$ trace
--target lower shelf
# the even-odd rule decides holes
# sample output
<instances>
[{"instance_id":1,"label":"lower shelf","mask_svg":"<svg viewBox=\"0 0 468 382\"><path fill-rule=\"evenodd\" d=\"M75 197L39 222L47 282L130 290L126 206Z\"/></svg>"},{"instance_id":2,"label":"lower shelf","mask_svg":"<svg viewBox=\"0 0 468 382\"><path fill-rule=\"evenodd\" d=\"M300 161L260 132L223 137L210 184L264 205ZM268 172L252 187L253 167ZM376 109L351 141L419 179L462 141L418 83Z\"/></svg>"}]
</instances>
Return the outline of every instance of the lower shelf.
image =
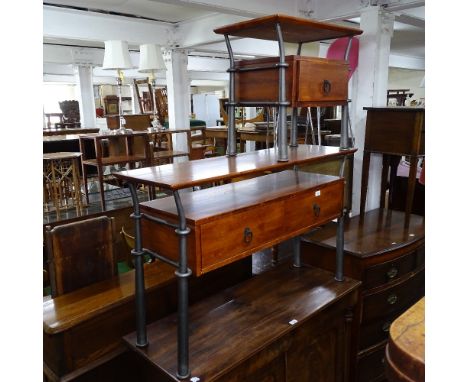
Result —
<instances>
[{"instance_id":1,"label":"lower shelf","mask_svg":"<svg viewBox=\"0 0 468 382\"><path fill-rule=\"evenodd\" d=\"M189 347L191 376L200 378L200 381L284 381L307 380L334 381L342 380L348 366L351 313L357 301L357 289L360 283L347 277L343 283L335 281L332 273L311 267L295 268L288 264L282 264L273 269L221 292L190 307L190 343ZM177 328L176 315L172 315L147 326L149 345L144 348L136 348L136 332L124 337L125 343L153 365L157 376L162 374L170 381L176 381L177 355Z\"/></svg>"}]
</instances>

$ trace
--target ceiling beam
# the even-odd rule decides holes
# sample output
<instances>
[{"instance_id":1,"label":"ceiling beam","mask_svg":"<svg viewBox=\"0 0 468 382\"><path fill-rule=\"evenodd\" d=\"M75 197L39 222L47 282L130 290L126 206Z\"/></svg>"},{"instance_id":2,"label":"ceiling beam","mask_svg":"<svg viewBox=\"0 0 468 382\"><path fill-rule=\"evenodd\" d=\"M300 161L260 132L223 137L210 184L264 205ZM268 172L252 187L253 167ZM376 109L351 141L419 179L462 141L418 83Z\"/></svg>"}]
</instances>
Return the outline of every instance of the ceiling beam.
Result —
<instances>
[{"instance_id":1,"label":"ceiling beam","mask_svg":"<svg viewBox=\"0 0 468 382\"><path fill-rule=\"evenodd\" d=\"M425 27L425 20L420 18L416 17L406 14L402 13L404 14L395 14L395 21L405 24L424 29Z\"/></svg>"},{"instance_id":2,"label":"ceiling beam","mask_svg":"<svg viewBox=\"0 0 468 382\"><path fill-rule=\"evenodd\" d=\"M336 21L360 17L361 11L375 1L370 0L348 0L344 1L340 0L330 0L326 1L322 1L318 2L317 9L313 17L323 21ZM425 0L390 0L386 1L382 1L387 4L381 7L391 12L420 7L425 5Z\"/></svg>"},{"instance_id":3,"label":"ceiling beam","mask_svg":"<svg viewBox=\"0 0 468 382\"><path fill-rule=\"evenodd\" d=\"M126 41L130 44L153 43L163 45L167 45L168 38L173 34L174 27L172 23L158 22L131 18L63 8L43 6L43 36L47 38L64 39L62 38L86 41L97 41L102 42L108 40L122 40Z\"/></svg>"},{"instance_id":4,"label":"ceiling beam","mask_svg":"<svg viewBox=\"0 0 468 382\"><path fill-rule=\"evenodd\" d=\"M273 12L270 11L274 9L274 13L283 13L292 15L296 13L296 0L291 0L287 1L281 0L264 0L260 1L244 0L227 1L225 0L150 0L151 2L194 7L204 10L213 12L252 18L266 15Z\"/></svg>"}]
</instances>

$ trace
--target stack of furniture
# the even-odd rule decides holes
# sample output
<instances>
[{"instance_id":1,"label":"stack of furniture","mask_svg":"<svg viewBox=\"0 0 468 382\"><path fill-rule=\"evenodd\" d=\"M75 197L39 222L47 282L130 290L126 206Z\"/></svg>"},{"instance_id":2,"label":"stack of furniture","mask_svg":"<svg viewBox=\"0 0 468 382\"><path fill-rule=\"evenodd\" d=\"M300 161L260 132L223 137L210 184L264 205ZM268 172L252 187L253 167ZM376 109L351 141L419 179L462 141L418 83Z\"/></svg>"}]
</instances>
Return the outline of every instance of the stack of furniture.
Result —
<instances>
[{"instance_id":1,"label":"stack of furniture","mask_svg":"<svg viewBox=\"0 0 468 382\"><path fill-rule=\"evenodd\" d=\"M348 375L349 366L350 332L359 283L343 277L343 251L338 247L335 275L318 269L301 267L299 234L337 218L340 222L337 236L340 243L343 238L342 223L344 181L342 177L301 172L298 166L339 159L341 163L356 150L348 147L333 148L297 144L297 127L293 121L290 148L286 141L286 106L292 106L297 113L297 106L317 105L347 105L347 62L304 58L300 56L284 57L284 41L299 43L359 34L360 30L286 16L275 15L220 28L214 31L225 35L231 60L228 111L228 156L118 172L114 175L130 186L134 204L135 238L136 332L125 337L128 346L148 361L146 365L158 380L176 380L191 377L195 381L342 380ZM293 268L284 264L203 301L188 307L188 278L192 275L199 277L288 239L292 239L294 250ZM233 112L236 105L276 105L280 111L278 149L268 149L237 155ZM146 326L146 307L144 295L145 274L143 262L145 254L152 254L155 258L176 268L179 295L177 315L170 316ZM280 51L280 58L235 63L228 35L278 40ZM160 187L171 192L174 197L154 200L140 204L136 195L136 184ZM245 176L258 177L190 193L179 193L183 189Z\"/></svg>"}]
</instances>

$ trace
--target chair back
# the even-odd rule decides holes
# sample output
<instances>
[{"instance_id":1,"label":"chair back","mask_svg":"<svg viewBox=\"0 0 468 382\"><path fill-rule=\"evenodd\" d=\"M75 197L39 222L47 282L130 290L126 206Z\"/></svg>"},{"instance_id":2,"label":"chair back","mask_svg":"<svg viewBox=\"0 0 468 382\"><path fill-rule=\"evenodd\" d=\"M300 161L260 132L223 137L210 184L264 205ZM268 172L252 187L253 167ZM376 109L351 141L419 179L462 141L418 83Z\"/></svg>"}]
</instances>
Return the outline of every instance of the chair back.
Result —
<instances>
[{"instance_id":1,"label":"chair back","mask_svg":"<svg viewBox=\"0 0 468 382\"><path fill-rule=\"evenodd\" d=\"M115 241L114 236L114 218L102 216L57 226L52 229L50 226L46 227L46 236L51 290L52 298L61 295L100 281L111 278L117 274L114 250Z\"/></svg>"},{"instance_id":2,"label":"chair back","mask_svg":"<svg viewBox=\"0 0 468 382\"><path fill-rule=\"evenodd\" d=\"M67 100L65 101L59 102L59 106L63 114L62 118L64 127L81 127L80 120L80 115L79 102L76 100Z\"/></svg>"}]
</instances>

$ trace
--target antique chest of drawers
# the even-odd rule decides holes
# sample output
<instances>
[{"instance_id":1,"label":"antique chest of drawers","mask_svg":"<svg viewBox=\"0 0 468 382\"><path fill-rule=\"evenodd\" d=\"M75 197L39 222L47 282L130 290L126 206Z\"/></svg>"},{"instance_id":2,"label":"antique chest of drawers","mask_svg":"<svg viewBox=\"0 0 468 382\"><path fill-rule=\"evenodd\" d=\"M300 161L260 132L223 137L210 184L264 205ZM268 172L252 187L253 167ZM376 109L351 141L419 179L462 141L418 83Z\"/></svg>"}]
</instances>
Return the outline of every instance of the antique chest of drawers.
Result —
<instances>
[{"instance_id":1,"label":"antique chest of drawers","mask_svg":"<svg viewBox=\"0 0 468 382\"><path fill-rule=\"evenodd\" d=\"M355 362L351 380L367 382L384 380L384 360L385 348L391 323L395 319L424 295L424 217L411 214L409 226L405 228L405 213L397 211L377 209L367 212L362 220L357 216L347 220L345 224L345 275L361 281L362 283L358 305L358 317L355 322L354 332L354 342ZM335 224L330 224L304 238L302 245L303 262L331 270L335 267Z\"/></svg>"},{"instance_id":2,"label":"antique chest of drawers","mask_svg":"<svg viewBox=\"0 0 468 382\"><path fill-rule=\"evenodd\" d=\"M321 58L292 55L284 57L287 64L285 89L286 93L286 99L292 107L330 105L347 103L348 96L348 62L340 60L332 60ZM277 66L279 57L238 61L236 65L235 84L235 96L236 102L244 102L263 101L272 102L277 101L278 93L278 79L279 73ZM251 71L242 71L248 69Z\"/></svg>"},{"instance_id":3,"label":"antique chest of drawers","mask_svg":"<svg viewBox=\"0 0 468 382\"><path fill-rule=\"evenodd\" d=\"M343 206L344 180L339 177L288 170L239 182L193 192L182 193L181 198L190 232L187 239L188 264L194 274L198 276L250 255L255 252L301 234L313 227L319 226L340 216ZM143 247L174 260L178 260L178 238L173 228L158 223L148 219L142 219ZM176 223L178 218L176 206L173 198L164 198L140 203L141 213Z\"/></svg>"}]
</instances>

